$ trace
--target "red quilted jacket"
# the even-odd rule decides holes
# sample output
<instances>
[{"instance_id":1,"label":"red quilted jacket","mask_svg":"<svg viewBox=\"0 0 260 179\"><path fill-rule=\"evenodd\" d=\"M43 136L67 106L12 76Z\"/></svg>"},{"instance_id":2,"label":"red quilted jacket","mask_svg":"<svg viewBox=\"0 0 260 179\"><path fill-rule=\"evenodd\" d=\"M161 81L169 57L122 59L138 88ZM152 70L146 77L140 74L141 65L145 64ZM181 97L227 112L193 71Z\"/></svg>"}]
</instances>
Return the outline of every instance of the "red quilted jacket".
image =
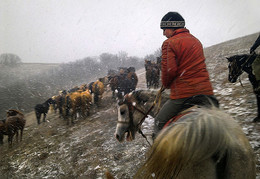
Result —
<instances>
[{"instance_id":1,"label":"red quilted jacket","mask_svg":"<svg viewBox=\"0 0 260 179\"><path fill-rule=\"evenodd\" d=\"M174 35L168 39L163 42L162 49L162 59L161 63L162 79L162 84L167 88L171 88L171 92L170 99L176 99L189 97L200 94L209 95L213 95L213 91L208 72L206 68L205 59L202 46L199 40L189 33L189 30L182 28L174 31Z\"/></svg>"}]
</instances>

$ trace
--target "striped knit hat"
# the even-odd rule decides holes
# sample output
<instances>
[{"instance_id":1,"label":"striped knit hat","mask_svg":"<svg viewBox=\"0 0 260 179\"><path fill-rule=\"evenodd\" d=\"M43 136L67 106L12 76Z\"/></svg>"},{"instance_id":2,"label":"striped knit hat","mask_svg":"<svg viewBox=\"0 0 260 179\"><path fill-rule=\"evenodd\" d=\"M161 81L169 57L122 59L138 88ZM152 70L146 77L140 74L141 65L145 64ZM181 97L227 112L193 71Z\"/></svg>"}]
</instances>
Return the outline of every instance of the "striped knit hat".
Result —
<instances>
[{"instance_id":1,"label":"striped knit hat","mask_svg":"<svg viewBox=\"0 0 260 179\"><path fill-rule=\"evenodd\" d=\"M185 24L185 21L183 17L177 12L169 12L162 18L160 26L161 29L171 29L184 28Z\"/></svg>"}]
</instances>

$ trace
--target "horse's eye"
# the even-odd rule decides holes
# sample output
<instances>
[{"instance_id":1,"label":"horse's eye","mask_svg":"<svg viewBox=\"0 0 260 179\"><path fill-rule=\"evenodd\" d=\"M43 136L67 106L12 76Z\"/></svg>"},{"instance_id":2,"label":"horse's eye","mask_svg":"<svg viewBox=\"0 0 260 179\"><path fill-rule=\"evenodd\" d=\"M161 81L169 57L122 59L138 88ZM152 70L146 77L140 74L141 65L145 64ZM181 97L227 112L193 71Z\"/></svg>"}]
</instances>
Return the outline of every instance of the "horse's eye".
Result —
<instances>
[{"instance_id":1,"label":"horse's eye","mask_svg":"<svg viewBox=\"0 0 260 179\"><path fill-rule=\"evenodd\" d=\"M121 113L119 114L124 115L125 114L125 110L119 112Z\"/></svg>"}]
</instances>

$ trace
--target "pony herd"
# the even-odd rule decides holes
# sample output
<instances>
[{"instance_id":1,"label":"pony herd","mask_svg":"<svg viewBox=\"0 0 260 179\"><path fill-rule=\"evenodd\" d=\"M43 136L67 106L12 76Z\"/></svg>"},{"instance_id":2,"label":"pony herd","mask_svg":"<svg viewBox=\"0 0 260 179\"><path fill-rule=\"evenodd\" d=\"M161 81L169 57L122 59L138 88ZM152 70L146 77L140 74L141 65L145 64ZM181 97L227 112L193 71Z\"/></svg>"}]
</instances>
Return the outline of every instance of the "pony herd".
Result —
<instances>
[{"instance_id":1,"label":"pony herd","mask_svg":"<svg viewBox=\"0 0 260 179\"><path fill-rule=\"evenodd\" d=\"M67 124L74 123L78 116L85 118L90 115L90 108L92 104L92 103L97 105L98 107L100 103L102 96L104 92L104 86L103 82L100 81L104 80L100 78L100 79L94 82L92 82L88 84L83 84L79 87L77 86L69 90L66 90L60 91L59 95L53 97L48 99L48 100L41 104L37 104L34 109L35 109L36 119L37 117L37 123L40 124L41 122L41 116L43 113L43 122L45 122L45 119L47 114L51 104L56 112L59 111L59 117L62 118L67 121Z\"/></svg>"},{"instance_id":2,"label":"pony herd","mask_svg":"<svg viewBox=\"0 0 260 179\"><path fill-rule=\"evenodd\" d=\"M110 70L108 73L108 83L111 89L113 98L120 98L120 99L125 95L135 90L138 82L138 78L135 72L135 68L134 67L131 67L127 68L119 68L119 71L114 71Z\"/></svg>"},{"instance_id":3,"label":"pony herd","mask_svg":"<svg viewBox=\"0 0 260 179\"><path fill-rule=\"evenodd\" d=\"M47 113L48 113L50 107L53 106L55 113L58 111L60 117L67 121L67 124L74 123L78 116L82 117L84 119L90 115L90 110L92 105L94 104L98 107L100 106L103 94L105 90L106 86L110 86L112 91L112 97L122 98L122 96L136 89L136 87L138 80L134 67L130 67L128 68L120 68L118 72L113 73L109 72L108 75L95 81L91 82L88 84L82 84L80 87L76 86L72 89L60 91L59 94L48 99L42 104L37 104L34 108L36 116L37 122L39 125L41 122L41 117L43 122L45 122Z\"/></svg>"}]
</instances>

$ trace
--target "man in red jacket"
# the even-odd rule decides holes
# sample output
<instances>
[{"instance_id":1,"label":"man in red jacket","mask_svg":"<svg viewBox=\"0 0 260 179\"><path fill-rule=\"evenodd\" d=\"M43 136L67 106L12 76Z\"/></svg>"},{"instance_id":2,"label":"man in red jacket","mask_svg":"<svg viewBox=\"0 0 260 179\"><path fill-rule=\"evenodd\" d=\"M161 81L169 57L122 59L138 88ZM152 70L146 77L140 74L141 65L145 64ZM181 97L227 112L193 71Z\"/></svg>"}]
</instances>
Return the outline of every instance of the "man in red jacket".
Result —
<instances>
[{"instance_id":1,"label":"man in red jacket","mask_svg":"<svg viewBox=\"0 0 260 179\"><path fill-rule=\"evenodd\" d=\"M163 87L171 89L170 98L163 106L158 114L155 118L154 132L155 136L171 118L175 116L184 109L183 105L187 100L194 96L201 95L206 96L217 101L214 96L212 87L206 67L204 54L202 45L199 40L190 34L189 30L185 28L185 20L179 13L175 12L169 12L162 18L160 27L163 29L163 33L167 38L162 45L161 77Z\"/></svg>"}]
</instances>

